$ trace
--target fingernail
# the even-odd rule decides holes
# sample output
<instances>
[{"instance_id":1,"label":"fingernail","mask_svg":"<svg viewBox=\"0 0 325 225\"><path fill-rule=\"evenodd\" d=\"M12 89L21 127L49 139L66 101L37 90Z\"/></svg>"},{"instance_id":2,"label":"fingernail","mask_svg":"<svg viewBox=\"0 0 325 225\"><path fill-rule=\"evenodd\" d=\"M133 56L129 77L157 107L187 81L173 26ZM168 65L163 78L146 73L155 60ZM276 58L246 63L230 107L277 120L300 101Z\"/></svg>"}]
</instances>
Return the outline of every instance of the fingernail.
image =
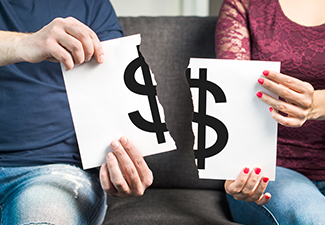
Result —
<instances>
[{"instance_id":1,"label":"fingernail","mask_svg":"<svg viewBox=\"0 0 325 225\"><path fill-rule=\"evenodd\" d=\"M266 183L270 180L269 179L268 177L264 177L263 180L264 183Z\"/></svg>"},{"instance_id":2,"label":"fingernail","mask_svg":"<svg viewBox=\"0 0 325 225\"><path fill-rule=\"evenodd\" d=\"M264 79L260 78L259 77L258 81L261 85L262 84L264 83Z\"/></svg>"},{"instance_id":3,"label":"fingernail","mask_svg":"<svg viewBox=\"0 0 325 225\"><path fill-rule=\"evenodd\" d=\"M115 149L118 148L119 144L118 141L114 141L111 143L111 147Z\"/></svg>"},{"instance_id":4,"label":"fingernail","mask_svg":"<svg viewBox=\"0 0 325 225\"><path fill-rule=\"evenodd\" d=\"M249 168L245 167L247 168L244 168L243 172L246 174L250 173L249 172Z\"/></svg>"},{"instance_id":5,"label":"fingernail","mask_svg":"<svg viewBox=\"0 0 325 225\"><path fill-rule=\"evenodd\" d=\"M102 54L99 58L99 60L98 58L99 63L103 63L104 61L104 55Z\"/></svg>"},{"instance_id":6,"label":"fingernail","mask_svg":"<svg viewBox=\"0 0 325 225\"><path fill-rule=\"evenodd\" d=\"M271 108L270 106L269 111L272 112L273 110L272 106Z\"/></svg>"},{"instance_id":7,"label":"fingernail","mask_svg":"<svg viewBox=\"0 0 325 225\"><path fill-rule=\"evenodd\" d=\"M265 197L267 200L271 198L269 195L265 195Z\"/></svg>"},{"instance_id":8,"label":"fingernail","mask_svg":"<svg viewBox=\"0 0 325 225\"><path fill-rule=\"evenodd\" d=\"M103 171L104 170L107 170L107 164L105 162L102 166ZM109 155L108 158L110 157Z\"/></svg>"},{"instance_id":9,"label":"fingernail","mask_svg":"<svg viewBox=\"0 0 325 225\"><path fill-rule=\"evenodd\" d=\"M260 174L261 170L260 168L256 168L255 170L255 174L258 175Z\"/></svg>"},{"instance_id":10,"label":"fingernail","mask_svg":"<svg viewBox=\"0 0 325 225\"><path fill-rule=\"evenodd\" d=\"M113 157L112 153L113 154L114 153L109 152L107 155L108 160L109 159L112 159ZM106 166L107 168L107 163Z\"/></svg>"},{"instance_id":11,"label":"fingernail","mask_svg":"<svg viewBox=\"0 0 325 225\"><path fill-rule=\"evenodd\" d=\"M91 57L89 57L85 59L85 62L89 62L91 59Z\"/></svg>"},{"instance_id":12,"label":"fingernail","mask_svg":"<svg viewBox=\"0 0 325 225\"><path fill-rule=\"evenodd\" d=\"M128 144L127 143L127 138L124 136L120 138L120 141L122 145Z\"/></svg>"},{"instance_id":13,"label":"fingernail","mask_svg":"<svg viewBox=\"0 0 325 225\"><path fill-rule=\"evenodd\" d=\"M269 71L268 70L264 70L263 73L264 76L268 76L269 75Z\"/></svg>"},{"instance_id":14,"label":"fingernail","mask_svg":"<svg viewBox=\"0 0 325 225\"><path fill-rule=\"evenodd\" d=\"M263 94L260 92L259 92L255 95L259 98L261 98Z\"/></svg>"}]
</instances>

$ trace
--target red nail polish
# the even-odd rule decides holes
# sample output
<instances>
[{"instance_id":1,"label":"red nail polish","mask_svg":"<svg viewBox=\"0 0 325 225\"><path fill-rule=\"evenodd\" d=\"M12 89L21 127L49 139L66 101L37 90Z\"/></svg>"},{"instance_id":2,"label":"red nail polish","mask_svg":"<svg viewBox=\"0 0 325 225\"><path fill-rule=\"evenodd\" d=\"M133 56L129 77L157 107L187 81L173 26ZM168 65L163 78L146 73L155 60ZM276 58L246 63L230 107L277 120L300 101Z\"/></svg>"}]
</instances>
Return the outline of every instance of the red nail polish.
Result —
<instances>
[{"instance_id":1,"label":"red nail polish","mask_svg":"<svg viewBox=\"0 0 325 225\"><path fill-rule=\"evenodd\" d=\"M269 195L265 195L265 197L268 201L271 197Z\"/></svg>"},{"instance_id":2,"label":"red nail polish","mask_svg":"<svg viewBox=\"0 0 325 225\"><path fill-rule=\"evenodd\" d=\"M247 168L244 168L243 172L246 174L250 173L249 172L249 168L245 167Z\"/></svg>"},{"instance_id":3,"label":"red nail polish","mask_svg":"<svg viewBox=\"0 0 325 225\"><path fill-rule=\"evenodd\" d=\"M256 168L255 170L255 174L258 175L260 174L261 170L260 168Z\"/></svg>"},{"instance_id":4,"label":"red nail polish","mask_svg":"<svg viewBox=\"0 0 325 225\"><path fill-rule=\"evenodd\" d=\"M266 183L270 180L269 179L268 177L264 177L263 180L264 183Z\"/></svg>"},{"instance_id":5,"label":"red nail polish","mask_svg":"<svg viewBox=\"0 0 325 225\"><path fill-rule=\"evenodd\" d=\"M269 111L272 112L273 110L272 106L271 108L270 106Z\"/></svg>"},{"instance_id":6,"label":"red nail polish","mask_svg":"<svg viewBox=\"0 0 325 225\"><path fill-rule=\"evenodd\" d=\"M259 92L255 95L259 98L261 98L263 94L260 92Z\"/></svg>"},{"instance_id":7,"label":"red nail polish","mask_svg":"<svg viewBox=\"0 0 325 225\"><path fill-rule=\"evenodd\" d=\"M268 76L269 75L269 71L268 70L264 70L263 73L264 76Z\"/></svg>"},{"instance_id":8,"label":"red nail polish","mask_svg":"<svg viewBox=\"0 0 325 225\"><path fill-rule=\"evenodd\" d=\"M259 77L258 81L261 85L262 84L264 83L264 79L260 78Z\"/></svg>"}]
</instances>

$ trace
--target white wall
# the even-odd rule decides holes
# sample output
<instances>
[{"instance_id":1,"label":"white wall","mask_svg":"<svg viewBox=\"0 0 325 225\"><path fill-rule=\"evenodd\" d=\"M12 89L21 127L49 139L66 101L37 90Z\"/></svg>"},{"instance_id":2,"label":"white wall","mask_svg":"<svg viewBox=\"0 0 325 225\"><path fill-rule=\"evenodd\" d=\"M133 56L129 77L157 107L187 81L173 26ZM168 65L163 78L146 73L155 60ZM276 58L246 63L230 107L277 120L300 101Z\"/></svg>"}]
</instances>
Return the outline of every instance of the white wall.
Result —
<instances>
[{"instance_id":1,"label":"white wall","mask_svg":"<svg viewBox=\"0 0 325 225\"><path fill-rule=\"evenodd\" d=\"M111 0L111 4L112 3L118 16L183 16L208 16L209 12L209 0Z\"/></svg>"},{"instance_id":2,"label":"white wall","mask_svg":"<svg viewBox=\"0 0 325 225\"><path fill-rule=\"evenodd\" d=\"M209 0L182 0L182 7L183 11L182 15L187 16L193 16L191 15L200 16L208 16L209 14Z\"/></svg>"}]
</instances>

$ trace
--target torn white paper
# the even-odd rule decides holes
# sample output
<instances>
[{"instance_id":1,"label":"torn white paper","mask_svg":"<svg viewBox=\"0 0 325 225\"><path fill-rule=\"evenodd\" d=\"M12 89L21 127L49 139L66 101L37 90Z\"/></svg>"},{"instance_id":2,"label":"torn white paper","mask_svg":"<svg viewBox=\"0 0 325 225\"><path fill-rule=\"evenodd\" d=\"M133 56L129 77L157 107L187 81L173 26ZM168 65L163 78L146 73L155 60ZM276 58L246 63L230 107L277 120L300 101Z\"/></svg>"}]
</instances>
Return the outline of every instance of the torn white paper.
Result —
<instances>
[{"instance_id":1,"label":"torn white paper","mask_svg":"<svg viewBox=\"0 0 325 225\"><path fill-rule=\"evenodd\" d=\"M277 124L268 110L269 106L256 97L256 92L263 91L277 98L263 87L257 83L258 78L263 77L262 72L267 69L280 72L280 62L274 62L251 61L235 60L203 59L190 59L190 63L187 72L187 74L192 93L194 106L193 131L196 137L194 146L199 173L199 178L210 179L236 179L243 168L248 167L252 171L254 167L259 167L262 169L261 176L266 175L273 181L275 178L277 134Z\"/></svg>"},{"instance_id":2,"label":"torn white paper","mask_svg":"<svg viewBox=\"0 0 325 225\"><path fill-rule=\"evenodd\" d=\"M159 153L176 149L175 143L166 128L163 109L156 96L154 76L144 64L144 59L140 56L137 48L140 44L141 40L140 35L135 35L102 42L105 55L105 62L99 65L94 59L89 62L76 67L69 71L62 70L72 116L78 143L83 166L84 169L100 166L105 160L106 155L110 150L110 142L124 135L128 137L143 156Z\"/></svg>"}]
</instances>

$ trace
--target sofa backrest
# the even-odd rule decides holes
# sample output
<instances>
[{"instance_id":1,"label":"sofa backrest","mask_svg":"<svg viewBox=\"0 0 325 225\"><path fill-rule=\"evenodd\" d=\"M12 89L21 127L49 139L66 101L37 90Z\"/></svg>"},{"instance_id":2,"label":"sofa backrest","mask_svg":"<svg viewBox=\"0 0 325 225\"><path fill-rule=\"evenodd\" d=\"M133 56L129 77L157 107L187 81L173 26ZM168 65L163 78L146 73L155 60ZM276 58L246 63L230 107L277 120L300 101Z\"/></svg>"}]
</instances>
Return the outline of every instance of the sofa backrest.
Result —
<instances>
[{"instance_id":1,"label":"sofa backrest","mask_svg":"<svg viewBox=\"0 0 325 225\"><path fill-rule=\"evenodd\" d=\"M193 106L190 89L186 80L185 71L191 57L196 58L215 58L214 43L214 35L217 17L119 17L119 21L124 30L125 35L130 35L140 33L142 41L141 42L140 50L155 76L157 83L157 90L160 102L164 107L167 126L177 145L177 150L146 157L146 161L154 174L154 182L153 187L162 188L193 188L216 189L222 189L223 181L207 180L199 180L194 158L193 146L194 140L192 129Z\"/></svg>"}]
</instances>

